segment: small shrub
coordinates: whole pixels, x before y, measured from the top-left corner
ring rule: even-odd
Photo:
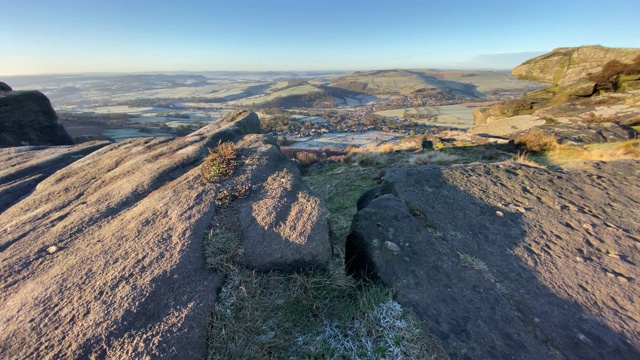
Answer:
[[[306,151],[302,151],[295,154],[295,158],[302,167],[306,167],[316,163],[320,161],[320,159],[318,155],[314,153]]]
[[[605,117],[601,115],[597,115],[592,112],[589,112],[581,118],[580,122],[587,124],[595,124],[608,123],[612,123],[616,121],[616,117],[615,116]]]
[[[518,152],[512,159],[514,162],[530,166],[541,168],[545,168],[545,166],[529,158],[526,152],[522,152],[522,153]]]
[[[226,205],[236,200],[241,199],[247,196],[252,187],[251,184],[246,183],[235,186],[225,188],[220,191],[216,196],[215,201],[216,205],[221,206]]]
[[[635,75],[640,74],[640,56],[637,56],[632,63],[628,64],[623,63],[617,60],[611,60],[605,64],[600,72],[589,76],[588,79],[596,83],[596,89],[599,91],[606,91],[613,92],[619,89],[619,79],[621,75]]]
[[[297,163],[301,169],[303,169],[312,165],[326,160],[341,161],[343,160],[346,152],[328,148],[318,149],[301,149],[283,146],[280,149],[283,154]]]
[[[558,145],[558,140],[556,136],[552,134],[546,134],[541,129],[533,128],[528,132],[524,134],[519,136],[515,139],[515,143],[518,147],[522,148],[526,151],[533,153],[537,153],[551,151],[556,149]]]
[[[222,143],[220,141],[215,149],[209,149],[209,154],[205,159],[201,167],[201,176],[204,181],[211,183],[219,182],[231,176],[235,171],[237,167],[236,156],[236,151],[232,142],[228,142]]]
[[[347,155],[345,159],[346,161],[356,163],[363,166],[373,166],[382,165],[386,163],[387,159],[387,155],[382,153],[376,152],[359,152],[355,153],[351,153]]]

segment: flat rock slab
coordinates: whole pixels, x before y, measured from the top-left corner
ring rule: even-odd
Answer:
[[[517,116],[509,117],[473,127],[468,130],[469,133],[478,135],[494,137],[508,137],[512,134],[530,129],[536,126],[544,125],[546,121],[539,117],[532,115],[519,115]]]
[[[39,147],[27,146],[0,149],[0,162],[2,166],[0,170],[0,213],[10,205],[24,196],[34,189],[37,184],[55,172],[88,154],[109,144],[107,141],[94,141],[77,145],[48,147],[44,146]]]
[[[504,358],[531,359],[556,358],[579,359],[640,359],[640,321],[639,300],[640,226],[637,220],[640,215],[640,161],[625,160],[612,162],[584,162],[569,170],[551,171],[513,163],[477,164],[441,168],[432,166],[388,171],[378,193],[370,192],[360,203],[347,242],[346,257],[350,271],[367,274],[396,289],[399,302],[413,308],[426,325],[442,342],[453,359]]]
[[[202,238],[214,215],[217,186],[202,184],[199,165],[209,146],[260,130],[258,118],[254,113],[241,112],[203,128],[187,137],[173,139],[161,138],[132,139],[104,147],[61,169],[38,184],[32,193],[0,214],[0,359],[95,358],[131,359],[160,357],[193,359],[205,357],[207,326],[222,276],[206,268],[202,247]]]

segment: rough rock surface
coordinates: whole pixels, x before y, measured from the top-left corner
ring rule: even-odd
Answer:
[[[219,186],[202,183],[199,166],[207,148],[242,135],[261,131],[258,119],[254,113],[241,112],[205,127],[189,136],[174,139],[162,138],[132,139],[104,147],[63,168],[39,183],[33,192],[0,214],[0,359],[50,358],[201,358],[205,356],[207,323],[223,276],[206,268],[201,240],[215,213],[214,201]]]
[[[515,68],[512,72],[513,75],[522,79],[557,84],[561,83],[566,84],[570,83],[594,73],[601,71],[603,65],[612,60],[617,60],[626,63],[632,62],[636,57],[640,55],[640,49],[630,48],[610,48],[599,46],[580,46],[582,47],[564,48],[559,48],[555,49],[551,52],[529,60]]]
[[[269,271],[275,269],[282,271],[293,271],[326,266],[331,257],[330,230],[328,220],[329,213],[323,201],[312,194],[307,186],[302,181],[301,175],[296,165],[282,154],[276,145],[274,140],[262,135],[251,135],[243,138],[236,146],[242,165],[231,180],[224,186],[232,188],[244,184],[252,185],[249,195],[231,206],[225,217],[225,227],[236,232],[240,240],[243,250],[237,262],[246,267],[260,271]]]
[[[556,136],[558,143],[576,145],[621,141],[625,141],[631,139],[635,136],[635,132],[626,127],[613,123],[591,124],[575,124],[566,123],[555,125],[545,125],[534,127],[539,129],[546,134],[551,134]],[[515,134],[510,137],[515,138],[520,134]]]
[[[0,170],[0,214],[4,211],[7,207],[32,191],[38,183],[55,172],[88,154],[111,143],[104,141],[100,142],[95,141],[78,145],[50,147],[19,147],[0,149],[0,162],[4,166]]]
[[[398,301],[413,308],[426,325],[441,341],[453,359],[489,359],[502,358],[535,359],[561,358],[574,359],[636,359],[640,357],[640,313],[637,302],[639,298],[640,230],[637,220],[640,215],[640,161],[626,160],[606,163],[586,161],[570,171],[550,171],[513,163],[481,164],[443,168],[429,166],[413,169],[388,171],[377,198],[374,190],[359,204],[362,208],[356,215],[347,241],[346,258],[350,270],[357,273],[364,271],[397,290]],[[387,241],[397,245],[400,251],[394,251]]]
[[[29,145],[72,145],[73,141],[59,121],[55,112],[48,98],[39,91],[12,91],[4,92],[0,91],[0,147],[9,147]]]
[[[530,115],[520,115],[502,119],[498,121],[494,121],[481,125],[475,126],[467,131],[470,133],[483,136],[508,138],[512,135],[532,128],[536,126],[544,125],[546,121],[538,116]]]

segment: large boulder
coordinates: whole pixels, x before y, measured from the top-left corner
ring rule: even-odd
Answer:
[[[210,146],[261,130],[255,113],[239,112],[183,138],[145,138],[131,139],[101,148],[63,168],[39,183],[32,192],[0,214],[0,359],[52,358],[203,358],[206,353],[207,325],[223,276],[206,268],[203,253],[203,237],[216,212],[215,200],[221,185],[204,183],[200,177],[200,163]]]
[[[0,82],[0,92],[7,92],[12,91],[12,88],[7,84],[3,82]]]
[[[9,147],[29,145],[72,145],[73,141],[59,121],[55,112],[48,98],[39,91],[0,91],[0,147]]]
[[[586,162],[572,171],[551,171],[513,163],[477,164],[444,168],[429,166],[419,168],[388,171],[377,193],[372,191],[360,202],[346,246],[346,265],[351,272],[370,276],[395,289],[399,303],[412,308],[429,330],[440,339],[452,359],[489,359],[502,358],[535,359],[559,358],[574,359],[636,359],[640,357],[640,320],[637,309],[640,287],[637,283],[640,255],[638,251],[640,204],[637,199],[640,189],[640,161],[627,160],[607,163]]]
[[[277,270],[289,272],[326,266],[331,257],[330,230],[328,221],[329,213],[323,201],[314,195],[303,182],[300,172],[295,164],[281,153],[274,140],[263,135],[251,135],[243,138],[236,146],[242,164],[232,179],[224,185],[228,188],[235,188],[247,184],[252,186],[248,196],[234,204],[225,216],[224,228],[233,229],[240,241],[242,248],[241,254],[235,261],[248,268],[263,271]]]
[[[549,53],[537,57],[527,61],[513,69],[512,74],[518,78],[554,84],[567,84],[601,71],[604,64],[611,60],[617,60],[624,63],[631,63],[636,57],[640,55],[640,49],[632,48],[609,48],[601,46],[582,46],[580,47],[574,47],[558,48]]]

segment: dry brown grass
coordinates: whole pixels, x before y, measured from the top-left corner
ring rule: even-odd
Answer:
[[[556,136],[552,134],[546,134],[541,130],[537,128],[533,128],[528,132],[522,135],[518,136],[515,140],[515,144],[522,149],[527,152],[534,153],[539,153],[551,151],[555,150],[558,146],[558,140]]]
[[[607,161],[627,159],[640,159],[640,140],[636,139],[621,142],[593,144],[583,146],[561,145],[554,151],[537,156],[546,164],[553,167],[562,166],[577,161],[591,160],[598,161]]]
[[[461,161],[460,160],[460,157],[456,155],[445,153],[447,152],[435,151],[429,151],[422,154],[414,155],[409,161],[410,166],[417,166],[429,164],[449,164]]]
[[[521,164],[534,167],[542,168],[546,168],[545,166],[531,159],[526,152],[518,152],[512,159],[512,161]]]
[[[640,158],[640,140],[630,140],[616,144],[611,147],[603,146],[582,149],[582,151],[578,154],[578,158],[584,160],[592,160],[607,161],[625,159],[636,159]]]

